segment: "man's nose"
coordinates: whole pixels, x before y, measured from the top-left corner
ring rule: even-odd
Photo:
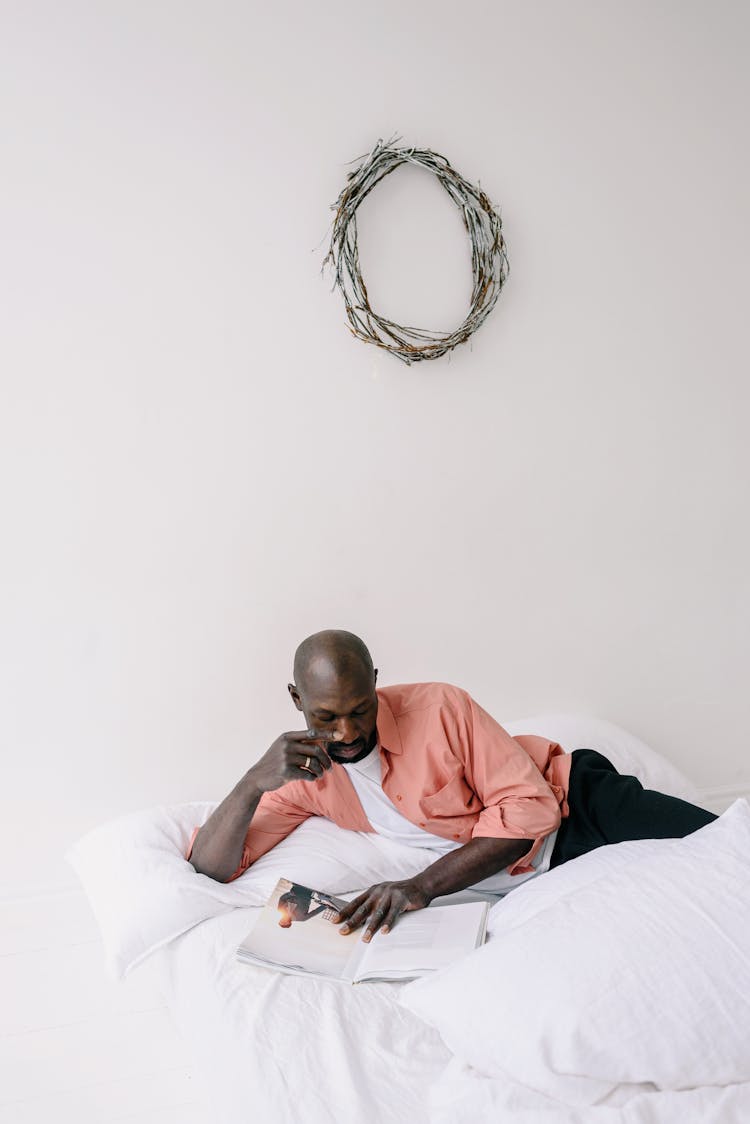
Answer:
[[[356,740],[358,736],[356,727],[352,719],[348,718],[338,718],[335,724],[335,729],[344,743],[348,743]]]

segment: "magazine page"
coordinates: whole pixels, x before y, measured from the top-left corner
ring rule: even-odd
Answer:
[[[347,968],[361,937],[359,930],[344,936],[331,920],[345,904],[345,900],[281,878],[251,931],[236,951],[238,958],[288,970],[341,979],[349,979]]]
[[[489,906],[486,901],[459,905],[431,906],[427,909],[402,914],[393,929],[388,933],[377,932],[369,944],[362,943],[349,965],[350,978],[355,982],[378,979],[401,979],[412,978],[448,966],[483,943],[486,935],[486,922]]]

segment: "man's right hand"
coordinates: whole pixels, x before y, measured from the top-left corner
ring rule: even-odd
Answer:
[[[313,730],[285,732],[273,743],[261,759],[248,772],[259,792],[275,790],[293,780],[315,781],[333,766],[324,746],[341,738],[338,734],[323,735]]]

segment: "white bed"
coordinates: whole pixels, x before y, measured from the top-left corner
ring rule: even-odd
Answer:
[[[516,1124],[672,1124],[740,1124],[750,1119],[750,998],[750,922],[750,878],[738,856],[750,835],[750,809],[739,801],[731,813],[688,840],[632,843],[606,848],[520,887],[492,909],[489,944],[457,969],[415,984],[346,984],[288,975],[236,962],[233,955],[279,875],[338,893],[353,892],[384,876],[403,877],[425,865],[425,855],[374,837],[344,833],[325,821],[310,821],[233,884],[223,887],[198,874],[182,859],[191,824],[205,821],[213,804],[157,809],[105,825],[82,839],[70,852],[102,927],[111,972],[147,974],[164,996],[184,1037],[220,1124],[276,1121],[453,1124],[508,1120]],[[676,975],[660,967],[668,992],[661,996],[651,983],[639,1023],[617,1004],[638,1007],[638,976],[616,980],[610,1004],[617,1033],[611,1042],[585,1036],[596,1024],[589,995],[585,1022],[576,1022],[575,996],[586,991],[587,964],[574,964],[577,934],[607,920],[581,912],[601,899],[615,915],[620,885],[636,920],[648,891],[671,902],[662,923],[680,928],[681,909],[694,908],[696,895],[680,888],[680,871],[693,870],[704,907],[685,923],[692,930],[707,929],[712,977],[696,964],[707,989],[681,988],[678,947],[668,953]],[[622,771],[637,773],[649,786],[693,798],[689,783],[650,749],[613,725],[574,716],[554,716],[506,725],[511,732],[532,731],[553,737],[568,748],[586,744],[604,751]],[[529,972],[525,949],[540,969],[533,974],[540,987],[560,982],[560,1018],[548,1017],[544,1025],[527,1022],[523,991],[517,985]],[[724,924],[721,884],[710,871],[717,851],[731,884],[733,914]],[[652,910],[632,932],[657,943],[646,958],[652,967],[662,940]],[[664,1030],[650,1047],[649,1003]],[[670,1023],[670,997],[673,991],[687,1008]],[[663,1082],[633,1080],[652,1063]],[[549,965],[558,948],[568,948],[562,964]],[[640,869],[645,888],[642,899],[633,880]],[[611,937],[625,939],[626,918]],[[682,1023],[697,1030],[681,1038]]]
[[[147,971],[166,999],[201,1074],[215,1120],[227,1124],[274,1121],[278,1124],[360,1122],[371,1124],[473,1124],[507,1121],[517,1124],[741,1124],[750,1120],[750,1082],[673,1092],[622,1085],[600,1105],[581,1108],[554,1101],[509,1079],[485,1076],[453,1056],[437,1032],[396,1001],[404,984],[344,986],[233,963],[233,953],[258,911],[249,908],[206,921],[155,954],[139,971]]]

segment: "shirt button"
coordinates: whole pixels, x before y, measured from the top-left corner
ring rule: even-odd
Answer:
[[[402,800],[402,797],[399,793],[396,797],[397,800],[400,801]]]

